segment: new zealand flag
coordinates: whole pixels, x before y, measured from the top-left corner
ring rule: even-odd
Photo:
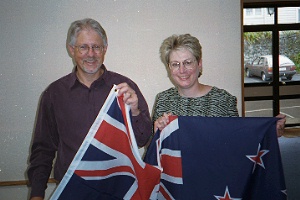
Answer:
[[[73,160],[67,172],[52,196],[52,200],[60,199],[65,200],[94,200],[99,199],[104,200],[123,199],[146,200],[156,198],[156,193],[151,194],[154,190],[152,189],[159,186],[161,170],[157,167],[145,163],[141,158],[131,125],[129,110],[129,106],[125,105],[121,97],[117,97],[117,93],[113,87],[106,101]]]
[[[276,118],[263,118],[217,117],[180,117],[172,116],[168,125],[162,131],[155,134],[145,156],[144,161],[150,164],[160,166],[162,170],[161,180],[159,189],[157,199],[179,199],[184,200],[188,199],[203,200],[217,199],[224,200],[287,200],[287,195],[279,147],[276,132]]]

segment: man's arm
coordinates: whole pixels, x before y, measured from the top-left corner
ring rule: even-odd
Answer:
[[[30,198],[30,200],[43,200],[45,198],[39,197],[34,197]]]
[[[138,146],[141,147],[145,145],[148,141],[151,135],[152,129],[152,124],[148,107],[147,103],[144,97],[138,87],[134,83],[130,82],[129,83],[121,83],[117,85],[116,89],[119,89],[119,95],[123,95],[123,98],[124,102],[130,106],[132,115],[132,125],[135,135]]]
[[[54,137],[57,133],[56,128],[56,124],[54,119],[54,115],[51,109],[50,97],[49,92],[45,91],[42,96],[38,113],[33,139],[31,150],[30,160],[30,164],[27,172],[29,180],[29,185],[31,188],[31,193],[30,197],[36,197],[43,198],[47,187],[47,183],[52,169],[52,165],[55,154],[57,147],[57,142]]]

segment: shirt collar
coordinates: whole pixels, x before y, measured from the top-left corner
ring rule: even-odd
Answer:
[[[76,66],[70,75],[70,77],[69,88],[71,89],[75,87],[76,87],[77,84],[81,84],[80,83],[78,79],[76,74],[77,68]],[[105,78],[107,75],[107,70],[104,64],[102,64],[101,67],[101,69],[105,70],[104,71],[102,75],[96,80],[94,81],[96,82],[100,82],[103,78],[103,80],[107,79]]]

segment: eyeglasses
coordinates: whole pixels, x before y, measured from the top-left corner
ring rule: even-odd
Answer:
[[[76,47],[81,54],[86,54],[88,53],[90,49],[92,49],[94,53],[98,54],[103,52],[104,48],[103,46],[94,45],[90,47],[91,46],[85,45],[82,45],[78,46],[73,46]]]
[[[186,60],[182,62],[173,61],[175,62],[171,62],[170,61],[169,66],[172,71],[178,71],[180,67],[181,62],[182,64],[185,68],[186,70],[190,70],[194,69],[195,66],[194,63],[196,60]]]

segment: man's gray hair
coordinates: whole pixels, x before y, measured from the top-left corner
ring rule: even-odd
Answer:
[[[82,30],[91,29],[97,32],[102,39],[103,41],[103,45],[106,47],[108,45],[106,33],[102,26],[101,27],[100,23],[95,20],[89,18],[85,18],[87,19],[78,20],[71,23],[68,33],[67,42],[68,45],[73,46],[75,45],[77,38],[78,35]]]

